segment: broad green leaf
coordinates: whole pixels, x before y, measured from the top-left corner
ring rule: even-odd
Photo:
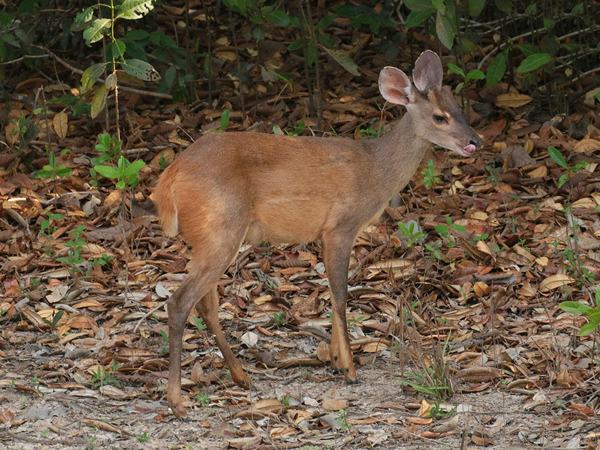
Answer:
[[[257,41],[261,41],[264,40],[265,36],[265,31],[263,27],[259,25],[260,26],[256,26],[253,31],[253,36]]]
[[[496,86],[498,82],[502,79],[506,70],[507,55],[507,51],[503,51],[495,57],[489,65],[487,70],[486,79],[488,86]]]
[[[144,40],[142,39],[147,39],[150,35],[147,31],[143,30],[135,30],[131,31],[125,35],[125,38],[128,39],[135,41]]]
[[[509,15],[512,11],[512,0],[494,0],[495,3],[498,8],[503,12]]]
[[[454,33],[452,25],[448,19],[444,14],[438,13],[436,20],[436,30],[438,37],[443,45],[449,49],[451,49],[453,44],[455,33]]]
[[[20,45],[18,41],[12,34],[8,33],[3,33],[5,34],[0,34],[0,39],[8,44],[18,48],[20,47]]]
[[[93,21],[91,25],[84,31],[83,36],[86,41],[87,45],[91,45],[93,43],[98,41],[102,38],[104,29],[109,29],[111,20],[109,19],[98,19]]]
[[[78,13],[77,14],[75,19],[71,26],[71,32],[78,32],[82,30],[92,21],[93,17],[93,11],[95,7],[90,7]]]
[[[81,80],[82,92],[85,92],[89,90],[104,72],[105,66],[102,62],[91,66],[86,69],[82,75]]]
[[[311,41],[310,40],[307,46],[307,62],[309,67],[313,67],[312,66],[316,58],[317,49],[316,48],[315,44]]]
[[[116,168],[109,166],[102,165],[98,165],[93,168],[98,172],[98,173],[107,178],[112,178],[110,179],[118,178],[118,172]]]
[[[431,8],[426,10],[418,11],[411,11],[408,16],[406,20],[406,27],[409,28],[414,27],[419,25],[431,16],[435,11],[435,9]]]
[[[592,333],[600,324],[599,322],[590,322],[582,326],[578,334],[581,336],[586,336]]]
[[[590,307],[586,305],[576,302],[570,301],[566,301],[561,303],[560,302],[559,306],[562,310],[568,313],[577,314],[585,314]]]
[[[90,115],[93,120],[98,115],[106,105],[106,102],[108,91],[105,85],[100,86],[92,99],[91,106],[91,111]]]
[[[35,177],[38,178],[42,179],[51,178],[52,176],[52,172],[48,170],[43,170],[43,169],[36,172],[35,173]]]
[[[446,11],[446,7],[444,3],[444,0],[432,0],[432,4],[438,13],[445,13]]]
[[[533,71],[546,64],[547,64],[553,60],[552,56],[547,53],[536,53],[527,57],[520,65],[517,70],[518,73],[524,73]]]
[[[477,69],[475,69],[467,73],[466,79],[467,81],[472,79],[477,80],[485,79],[485,74],[481,71]]]
[[[336,15],[328,15],[324,17],[323,17],[315,27],[317,29],[321,29],[326,28],[332,24],[335,19]]]
[[[520,44],[516,46],[516,47],[523,52],[524,56],[528,57],[529,56],[536,53],[540,53],[540,48],[537,46],[530,44]]]
[[[548,147],[548,152],[551,158],[560,166],[564,168],[568,168],[567,164],[562,154],[557,149],[553,147]]]
[[[279,10],[275,10],[265,14],[265,19],[270,22],[276,25],[283,27],[290,25],[290,20],[289,15],[284,12]]]
[[[360,76],[357,64],[353,61],[348,52],[341,50],[336,50],[323,47],[328,54],[339,64],[350,73],[356,76]]]
[[[451,73],[455,74],[460,75],[464,78],[465,76],[464,71],[458,66],[452,63],[448,63],[448,69],[449,69]]]
[[[479,15],[482,11],[485,5],[485,0],[469,0],[469,14],[474,18],[478,17]]]
[[[118,80],[117,81],[117,76],[115,73],[111,73],[106,79],[105,81],[105,85],[109,91],[115,88],[117,84]]]
[[[139,79],[146,81],[156,81],[160,80],[160,76],[157,72],[152,65],[144,61],[136,59],[132,59],[120,63],[120,64],[124,71],[133,76]]]
[[[126,47],[125,43],[118,39],[115,39],[111,44],[111,50],[113,57],[114,57],[118,60],[122,60],[124,58],[124,54],[126,49]]]
[[[145,162],[142,160],[136,160],[128,166],[127,166],[123,172],[124,177],[128,177],[138,173],[141,169],[141,168],[145,166]]]
[[[220,119],[221,130],[224,131],[226,131],[229,121],[230,115],[230,111],[227,109],[225,109],[222,114],[221,118]]]
[[[153,3],[154,0],[125,0],[121,6],[121,13],[117,15],[117,18],[130,19],[138,19],[149,12],[154,8]]]
[[[433,5],[431,0],[405,0],[404,3],[411,11],[424,11],[430,9],[435,9]]]

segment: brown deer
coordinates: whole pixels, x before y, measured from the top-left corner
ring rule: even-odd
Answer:
[[[358,233],[373,220],[377,220],[389,200],[407,185],[431,143],[470,157],[481,146],[481,139],[465,121],[449,87],[442,87],[443,70],[440,59],[434,52],[426,51],[415,61],[414,87],[405,73],[393,67],[385,67],[379,75],[379,88],[385,101],[405,106],[408,112],[385,137],[372,140],[352,140],[337,138],[298,137],[236,132],[208,135],[191,144],[161,176],[155,194],[164,233],[173,237],[180,231],[193,248],[188,277],[168,302],[170,363],[167,393],[168,404],[178,419],[186,415],[181,396],[181,355],[184,326],[194,304],[215,339],[229,367],[234,382],[243,388],[250,388],[250,382],[230,348],[218,320],[218,298],[216,283],[234,259],[242,242],[300,243],[321,240],[332,296],[333,324],[330,350],[332,366],[342,372],[348,384],[357,382],[346,324],[347,279],[352,245]]]

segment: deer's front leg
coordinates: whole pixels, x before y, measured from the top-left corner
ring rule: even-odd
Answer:
[[[331,233],[323,235],[324,259],[331,291],[333,316],[332,338],[330,350],[332,366],[342,372],[346,381],[350,383],[357,383],[357,377],[353,362],[346,320],[346,304],[349,260],[355,235],[341,235],[337,233]]]

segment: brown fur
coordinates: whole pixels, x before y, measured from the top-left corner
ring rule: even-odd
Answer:
[[[380,139],[354,141],[338,138],[293,137],[250,133],[223,133],[204,136],[188,148],[161,176],[155,195],[165,234],[172,236],[179,230],[194,249],[189,276],[169,301],[170,372],[167,394],[169,404],[177,418],[186,415],[181,401],[180,376],[181,340],[186,320],[192,307],[201,299],[196,308],[214,334],[236,383],[247,388],[251,384],[229,347],[218,322],[218,300],[214,286],[235,256],[243,240],[277,243],[295,243],[321,240],[332,293],[333,325],[331,349],[332,365],[342,371],[348,382],[357,382],[346,325],[347,273],[352,244],[356,236],[410,180],[430,143],[434,142],[457,151],[470,144],[479,147],[481,142],[464,120],[449,91],[441,88],[441,64],[434,53],[426,52],[417,62],[419,85],[428,87],[430,94],[414,91],[406,75],[396,69],[388,68],[381,72],[380,85],[385,98],[407,106],[408,112],[391,133]],[[448,124],[433,123],[432,116],[441,112],[448,115]]]

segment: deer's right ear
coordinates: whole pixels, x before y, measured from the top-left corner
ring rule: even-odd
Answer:
[[[394,67],[386,67],[380,72],[379,81],[379,88],[382,95],[385,100],[391,103],[398,104],[406,106],[412,102],[413,98],[412,85],[410,80],[404,72]]]

